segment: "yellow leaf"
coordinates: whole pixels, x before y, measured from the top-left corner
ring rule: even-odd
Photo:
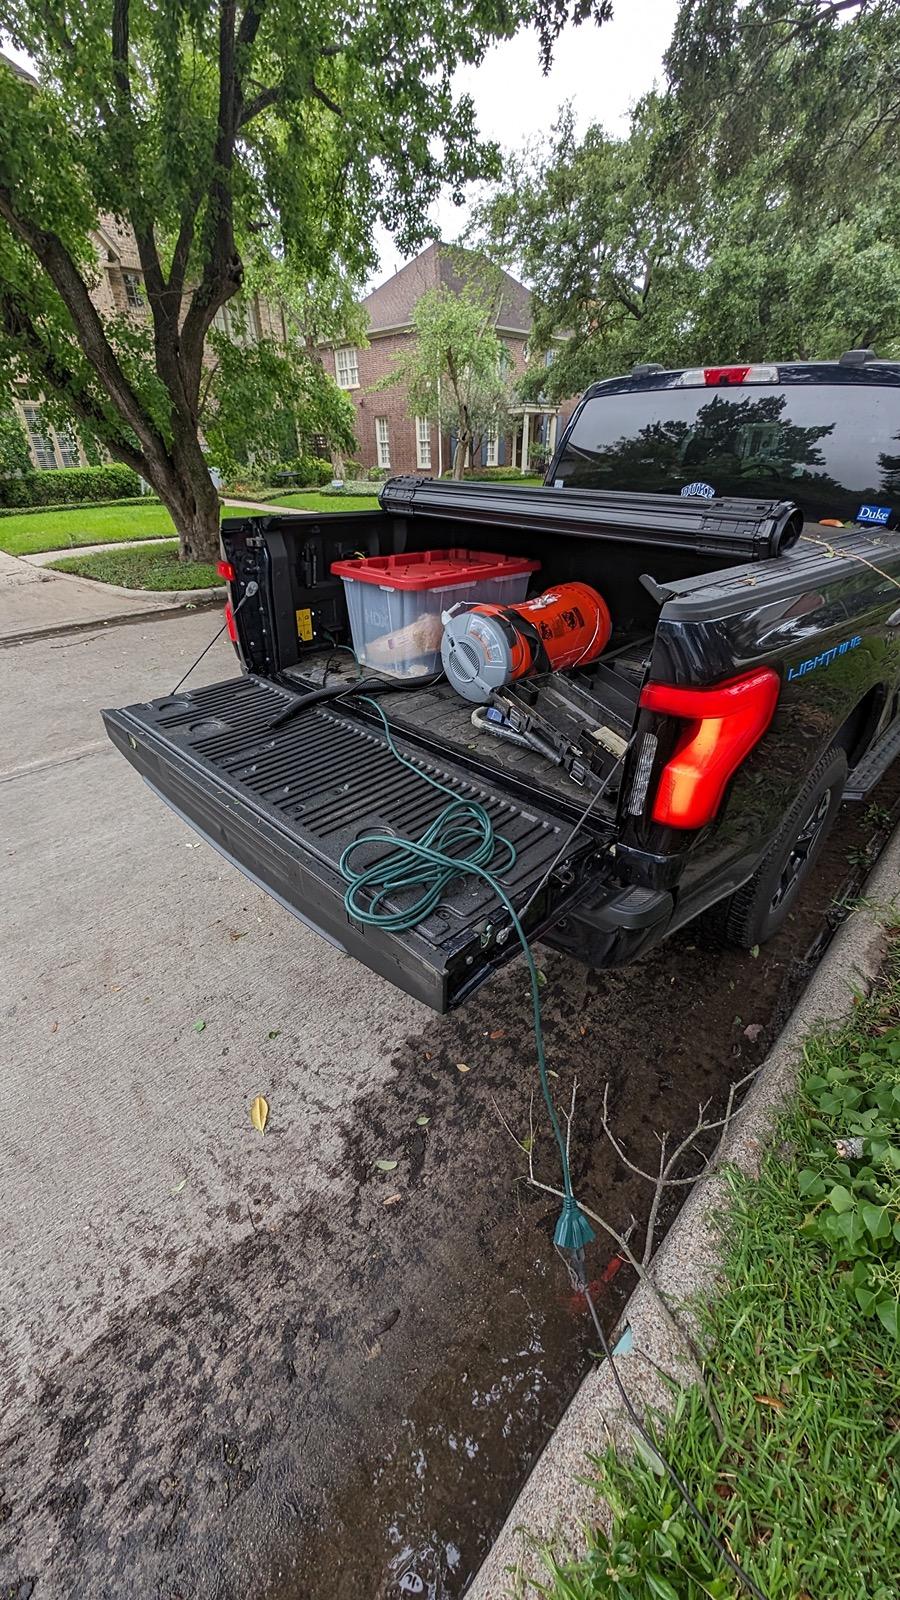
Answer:
[[[463,1062],[457,1062],[457,1070],[462,1073],[468,1073],[470,1069],[469,1065]]]
[[[786,1408],[784,1402],[776,1397],[765,1394],[758,1394],[753,1396],[758,1404],[767,1406],[778,1411],[784,1411]]]
[[[269,1112],[269,1105],[265,1097],[258,1095],[252,1103],[250,1110],[250,1118],[253,1126],[259,1133],[263,1135]]]

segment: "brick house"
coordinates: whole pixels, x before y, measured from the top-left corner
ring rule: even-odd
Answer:
[[[395,357],[413,343],[412,318],[416,303],[427,290],[442,286],[459,292],[463,282],[454,268],[452,250],[436,241],[372,292],[361,303],[369,318],[367,347],[325,345],[320,352],[326,369],[350,396],[356,410],[357,458],[366,468],[379,467],[394,472],[436,476],[452,467],[455,440],[449,429],[441,430],[427,419],[408,415],[406,386],[399,384],[380,390],[373,387],[394,369]],[[558,405],[519,406],[511,411],[509,432],[487,438],[480,445],[480,465],[489,466],[515,465],[527,470],[530,447],[539,444],[552,451],[560,424],[572,413],[574,401]],[[529,291],[511,275],[502,273],[502,296],[495,324],[498,335],[507,348],[512,375],[523,373],[528,360],[528,342],[532,324]]]

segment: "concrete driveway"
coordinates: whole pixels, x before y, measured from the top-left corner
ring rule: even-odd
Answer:
[[[440,1020],[325,945],[227,866],[156,800],[103,737],[98,708],[166,693],[209,638],[217,619],[199,611],[1,648],[4,949],[0,1025],[0,1298],[3,1340],[0,1439],[0,1594],[7,1600],[362,1600],[403,1595],[458,1596],[589,1359],[592,1338],[548,1244],[556,1203],[520,1184],[522,1162],[497,1113],[524,1135],[535,1071],[523,973],[513,965],[458,1015]],[[546,1030],[562,1101],[575,1075],[581,1083],[575,1180],[620,1227],[647,1199],[604,1142],[598,1116],[606,1079],[620,1132],[636,1159],[653,1162],[657,1127],[677,1130],[763,1050],[804,975],[797,958],[841,878],[845,837],[796,927],[759,959],[703,953],[688,936],[631,971],[597,976],[547,955]],[[204,661],[196,682],[232,675],[231,648],[220,642]],[[612,1317],[620,1294],[601,1245],[592,1260]],[[264,1138],[251,1128],[249,1105],[262,1092],[272,1107]],[[543,1177],[557,1180],[549,1141],[539,1128],[536,1158]],[[764,1025],[753,1046],[742,1035],[748,1020]]]

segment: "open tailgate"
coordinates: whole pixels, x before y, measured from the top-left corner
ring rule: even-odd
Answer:
[[[377,829],[418,838],[447,801],[393,758],[379,723],[367,721],[361,710],[320,703],[274,730],[271,721],[294,697],[291,690],[251,675],[102,714],[111,739],[154,790],[205,839],[307,925],[406,992],[441,1012],[455,1006],[521,947],[491,887],[478,878],[461,876],[450,885],[446,901],[414,929],[401,933],[363,926],[349,916],[343,903],[346,884],[337,867],[343,850],[363,833]],[[487,807],[495,828],[515,845],[518,860],[501,881],[517,909],[523,907],[559,852],[562,858],[527,913],[526,930],[533,937],[557,920],[573,897],[609,873],[607,834],[597,822],[567,843],[573,825],[568,817],[528,803],[456,765],[420,751],[409,738],[397,738],[397,747],[440,782]]]

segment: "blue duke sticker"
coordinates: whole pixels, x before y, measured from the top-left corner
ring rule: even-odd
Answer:
[[[716,491],[714,487],[703,481],[696,481],[680,489],[680,495],[683,497],[699,497],[707,499],[712,499],[716,497]]]
[[[887,525],[892,514],[891,507],[862,504],[856,514],[855,521],[859,523],[881,525]]]

